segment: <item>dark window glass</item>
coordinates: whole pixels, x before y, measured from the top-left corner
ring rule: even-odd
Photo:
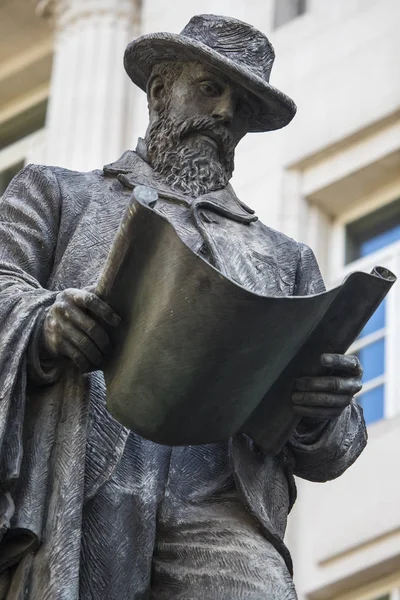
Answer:
[[[382,338],[365,346],[358,351],[357,354],[363,367],[363,381],[364,383],[369,381],[384,374],[385,370],[385,339]]]
[[[386,343],[385,336],[366,345],[359,349],[356,354],[359,358],[363,368],[363,384],[366,384],[376,378],[385,374],[385,349]],[[357,396],[357,402],[363,407],[364,415],[367,425],[383,418],[384,414],[384,385],[381,384],[368,391],[362,392]],[[371,334],[385,327],[385,317],[386,307],[384,301],[367,324],[360,336],[361,338],[366,335]]]
[[[38,130],[44,127],[45,123],[47,104],[47,100],[46,100],[26,110],[5,122],[0,124],[0,150],[9,145]]]
[[[400,240],[400,200],[397,200],[349,224],[346,229],[346,262],[350,263],[355,260],[370,255],[391,244]],[[365,384],[385,374],[385,337],[382,330],[386,327],[386,299],[376,311],[360,334],[359,338],[364,338],[380,331],[382,336],[378,339],[372,337],[371,341],[365,339],[366,345],[361,348],[357,352],[364,370],[363,382]],[[384,395],[385,389],[382,383],[371,389],[358,395],[357,400],[363,407],[366,423],[370,424],[384,417]]]
[[[370,254],[388,245],[400,240],[400,199],[384,207],[357,220],[347,225],[346,230],[346,263],[349,263],[357,259]]]
[[[24,166],[24,161],[21,161],[4,170],[0,174],[0,197],[2,196],[8,185],[13,178]]]
[[[385,371],[385,349],[386,343],[385,336],[366,345],[359,349],[356,353],[359,358],[363,368],[363,383],[365,384],[378,377],[384,375]],[[362,392],[357,397],[357,402],[363,407],[365,420],[368,425],[383,418],[384,416],[384,385],[381,384],[368,391]],[[384,301],[374,314],[363,330],[359,337],[361,338],[381,330],[385,327],[386,317],[386,301]]]
[[[386,315],[386,300],[384,300],[370,319],[362,331],[359,337],[364,337],[373,333],[385,327]]]
[[[281,26],[297,17],[306,12],[306,0],[275,0],[274,21],[274,29]]]
[[[384,415],[384,385],[380,385],[360,395],[357,399],[358,403],[362,406],[365,420],[367,425],[377,421],[383,419]],[[378,600],[385,600],[385,596],[384,598]]]

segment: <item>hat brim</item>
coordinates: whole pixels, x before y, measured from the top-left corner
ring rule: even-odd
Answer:
[[[144,35],[131,42],[126,49],[124,57],[124,64],[126,71],[133,82],[145,91],[153,66],[162,62],[191,61],[200,61],[212,67],[220,70],[239,85],[255,96],[258,101],[249,124],[249,132],[262,132],[274,130],[284,127],[292,120],[296,112],[296,105],[287,95],[275,88],[244,65],[239,64],[222,55],[205,44],[182,35],[169,33],[156,33]]]

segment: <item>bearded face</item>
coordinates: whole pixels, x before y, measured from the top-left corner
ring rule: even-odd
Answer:
[[[223,188],[228,184],[234,169],[234,153],[236,145],[231,135],[225,126],[217,123],[215,119],[209,116],[201,116],[189,117],[178,122],[169,115],[167,106],[158,119],[149,129],[147,137],[147,150],[150,163],[161,179],[171,187],[195,198],[211,191]]]

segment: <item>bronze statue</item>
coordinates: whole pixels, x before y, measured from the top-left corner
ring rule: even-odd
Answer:
[[[125,326],[111,308],[93,293],[133,188],[140,184],[156,189],[159,197],[154,209],[169,219],[188,246],[220,271],[253,292],[277,297],[320,293],[325,288],[312,250],[261,224],[252,210],[240,201],[229,184],[233,172],[235,147],[246,133],[274,130],[291,122],[296,105],[268,82],[275,54],[266,37],[251,26],[231,18],[203,14],[192,18],[180,35],[164,33],[141,36],[127,47],[124,64],[131,80],[147,92],[150,120],[144,139],[114,163],[92,172],[81,173],[53,167],[29,165],[12,180],[0,204],[0,376],[0,534],[0,598],[121,600],[153,598],[159,600],[296,599],[290,554],[283,542],[287,516],[297,496],[293,474],[317,482],[339,477],[357,458],[367,442],[362,410],[352,398],[361,388],[361,369],[357,356],[321,355],[321,375],[300,378],[293,389],[293,412],[302,419],[279,455],[263,451],[245,433],[215,444],[170,447],[156,444],[123,427],[105,409],[106,392],[101,366],[106,361],[111,329]],[[195,199],[204,199],[197,211],[190,210]]]

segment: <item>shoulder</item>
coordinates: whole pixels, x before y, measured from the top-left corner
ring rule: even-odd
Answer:
[[[255,242],[260,252],[267,254],[268,256],[273,257],[282,270],[287,271],[295,272],[301,259],[305,246],[283,233],[263,224],[260,220],[253,225],[256,225],[255,230]]]
[[[63,167],[53,166],[32,165],[33,171],[42,172],[45,177],[56,186],[63,206],[75,205],[82,208],[88,205],[92,201],[101,201],[106,194],[104,192],[109,186],[106,181],[102,170],[94,170],[85,172],[68,169]]]
[[[77,184],[82,183],[86,183],[90,181],[100,181],[103,177],[103,171],[98,169],[86,172],[73,170],[61,167],[55,166],[51,166],[31,165],[44,170],[50,176],[55,178],[61,186],[64,182],[70,184],[75,182]]]
[[[297,241],[283,233],[265,225],[261,221],[257,221],[259,231],[258,235],[263,241],[265,245],[274,250],[277,256],[283,256],[290,257],[299,265],[302,263],[306,268],[308,264],[317,263],[314,253],[310,247],[304,243]]]
[[[80,172],[56,166],[43,165],[39,164],[27,164],[14,178],[12,183],[29,182],[35,183],[40,186],[41,184],[47,187],[52,184],[60,188],[64,184],[70,185],[74,183],[77,185],[82,184],[86,184],[90,181],[100,180],[103,176],[103,172],[99,170],[84,172]]]
[[[298,242],[292,238],[283,233],[272,228],[266,225],[260,221],[257,221],[259,228],[260,232],[263,236],[272,243],[275,244],[278,250],[285,251],[293,252],[299,254],[304,244]]]
[[[28,164],[15,175],[8,185],[1,199],[3,208],[7,204],[19,205],[22,209],[22,205],[39,207],[43,202],[54,207],[58,205],[60,196],[57,179],[51,168],[44,165]]]
[[[100,169],[86,172],[77,171],[56,166],[29,164],[16,175],[8,187],[2,199],[3,207],[5,202],[22,203],[27,207],[33,207],[37,210],[51,210],[58,213],[60,219],[72,226],[81,215],[92,207],[109,204],[112,208],[115,194],[114,189],[116,178],[109,182]]]
[[[47,186],[52,183],[56,183],[56,178],[52,171],[51,167],[48,167],[44,165],[34,164],[27,164],[15,175],[9,184],[7,191],[11,190],[14,187],[25,186],[30,187],[34,186],[36,187]]]
[[[314,253],[310,247],[303,243],[297,241],[281,232],[267,226],[260,222],[256,222],[259,223],[257,237],[261,242],[262,251],[273,257],[278,267],[283,274],[293,275],[295,279],[294,291],[294,295],[307,295],[323,292],[325,288],[318,264]]]

